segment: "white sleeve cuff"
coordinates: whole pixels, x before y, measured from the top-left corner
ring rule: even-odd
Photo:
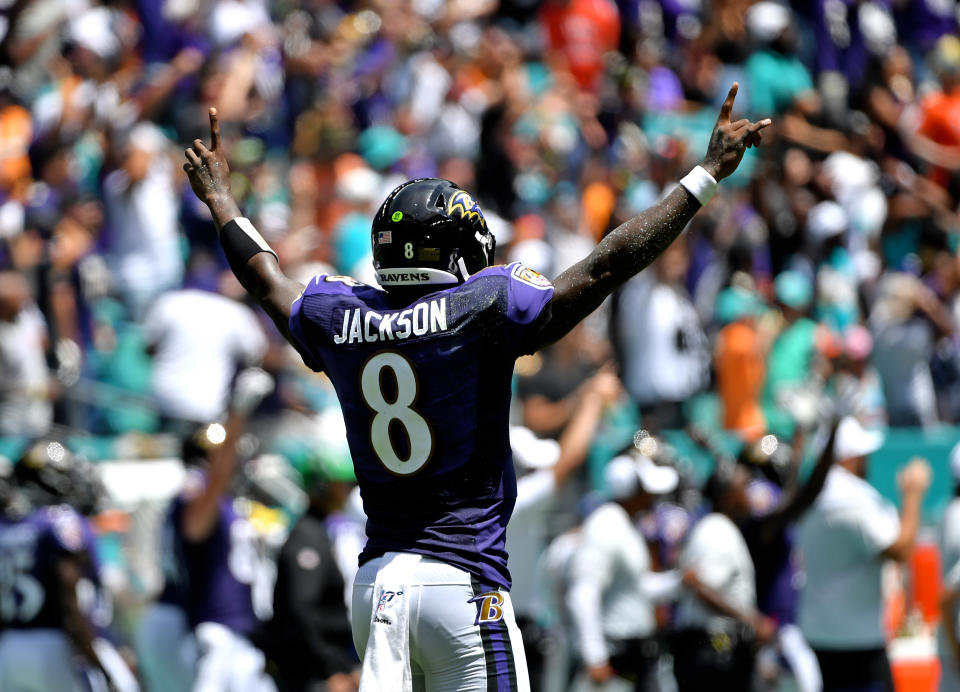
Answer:
[[[692,195],[697,199],[701,206],[705,206],[710,200],[717,189],[718,183],[705,169],[698,165],[680,181],[680,184]]]

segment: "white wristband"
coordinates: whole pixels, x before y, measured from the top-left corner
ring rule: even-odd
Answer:
[[[687,191],[697,199],[701,206],[706,206],[716,191],[718,183],[705,169],[698,165],[683,178],[680,183]]]

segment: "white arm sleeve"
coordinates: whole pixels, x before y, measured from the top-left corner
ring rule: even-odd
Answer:
[[[664,603],[673,601],[678,599],[681,592],[682,580],[682,574],[678,569],[664,572],[647,572],[643,574],[640,584],[640,589],[647,598],[655,603]]]
[[[580,648],[581,657],[585,665],[590,666],[602,664],[608,660],[608,652],[602,629],[601,592],[599,583],[589,579],[575,582],[567,592],[567,607],[572,616]]]
[[[596,523],[588,520],[581,537],[581,542],[572,560],[570,587],[566,600],[568,609],[573,619],[582,658],[587,666],[598,665],[608,660],[608,652],[602,628],[602,592],[613,576],[615,559],[614,550],[617,543],[609,541],[616,538],[608,534],[610,527],[603,521]]]
[[[528,474],[517,480],[517,496],[514,509],[514,514],[522,513],[526,511],[548,503],[553,497],[556,486],[554,475],[552,469],[545,469]]]

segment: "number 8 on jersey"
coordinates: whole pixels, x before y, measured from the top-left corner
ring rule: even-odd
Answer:
[[[370,438],[372,447],[379,460],[391,474],[407,476],[419,472],[432,456],[434,442],[432,430],[427,420],[413,408],[418,392],[418,383],[412,364],[402,354],[386,350],[371,357],[363,366],[360,377],[361,391],[365,403],[374,413],[370,426]],[[395,421],[399,421],[409,441],[409,458],[400,459],[390,435],[390,426]],[[384,370],[389,370],[396,380],[396,397],[394,401],[388,401],[382,385]]]

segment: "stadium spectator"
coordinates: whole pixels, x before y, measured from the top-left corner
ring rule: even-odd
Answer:
[[[174,429],[185,422],[198,423],[219,419],[225,412],[229,400],[231,384],[238,369],[259,364],[267,348],[266,337],[255,315],[249,307],[219,293],[199,288],[187,288],[164,293],[150,309],[143,323],[145,339],[154,358],[153,390],[159,409]]]
[[[602,684],[617,676],[632,680],[636,690],[649,690],[654,683],[660,652],[654,603],[674,599],[681,579],[678,573],[654,573],[647,544],[635,525],[640,514],[651,510],[656,497],[674,491],[679,478],[675,469],[658,465],[638,453],[627,453],[611,460],[604,471],[609,500],[594,510],[584,521],[576,553],[572,559],[567,606],[573,618],[580,661],[592,683]]]
[[[804,404],[811,399],[817,399],[817,383],[814,379],[818,362],[817,341],[818,325],[808,315],[813,299],[813,288],[809,279],[798,272],[789,270],[777,275],[774,284],[776,303],[784,323],[771,346],[767,358],[763,397],[763,412],[767,431],[784,440],[791,440],[799,417],[804,424],[809,424],[814,406]]]
[[[45,320],[42,314],[32,302],[27,282],[20,273],[3,271],[0,275],[0,435],[39,437],[47,432],[53,420],[53,408],[51,400],[55,383],[50,376],[45,356],[48,338]]]
[[[177,224],[178,208],[172,164],[166,153],[167,143],[162,133],[152,124],[140,123],[130,131],[118,156],[119,165],[107,174],[102,183],[109,237],[109,258],[117,290],[136,317],[141,318],[152,301],[162,293],[178,287],[184,272],[179,245],[179,234]]]
[[[767,428],[759,401],[764,380],[766,349],[757,324],[760,300],[752,290],[739,287],[730,287],[721,292],[717,299],[717,317],[724,326],[717,335],[714,357],[717,381],[717,388],[723,408],[723,426],[749,441],[756,441]]]
[[[882,380],[890,423],[894,426],[917,425],[929,428],[938,421],[934,384],[931,369],[931,361],[937,337],[954,333],[955,327],[949,314],[930,289],[908,274],[891,272],[880,279],[877,298],[870,315],[870,327],[874,337],[872,361]]]
[[[626,284],[618,296],[616,340],[624,371],[624,383],[634,401],[639,405],[645,428],[654,431],[684,427],[683,403],[707,386],[709,378],[709,356],[707,340],[683,283],[689,264],[685,243],[682,239],[667,250],[652,267]]]
[[[855,325],[847,330],[843,337],[841,353],[838,357],[832,382],[832,392],[836,402],[837,411],[843,415],[850,415],[858,419],[869,429],[879,429],[887,426],[886,403],[880,378],[876,370],[870,363],[870,358],[873,348],[873,340],[868,329],[860,325]]]
[[[869,688],[893,690],[893,683],[885,646],[883,623],[882,571],[886,560],[905,561],[913,548],[919,523],[922,499],[930,483],[930,467],[923,459],[912,459],[898,477],[902,498],[901,514],[866,481],[869,455],[878,450],[883,442],[883,432],[866,430],[855,418],[846,417],[838,424],[833,449],[835,462],[828,475],[824,489],[800,525],[799,544],[804,560],[806,579],[800,604],[799,623],[804,636],[817,654],[825,691]]]

